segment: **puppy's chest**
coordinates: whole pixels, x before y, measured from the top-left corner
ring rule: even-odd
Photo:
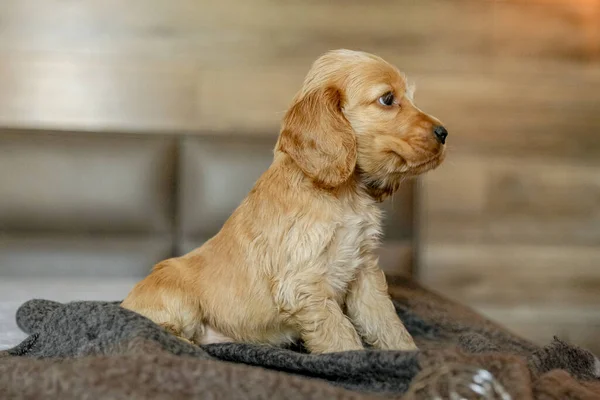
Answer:
[[[343,216],[337,228],[332,241],[326,253],[326,264],[328,282],[334,290],[344,292],[349,282],[354,279],[359,268],[372,257],[378,245],[381,232],[381,210],[374,206],[357,213],[351,209],[344,210]]]

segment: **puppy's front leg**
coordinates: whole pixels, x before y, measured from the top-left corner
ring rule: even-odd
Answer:
[[[359,336],[351,322],[344,314],[339,305],[332,299],[323,298],[319,300],[311,301],[309,305],[305,305],[296,315],[296,319],[300,326],[301,336],[304,341],[307,348],[311,353],[322,353],[337,352],[363,349],[363,345]]]
[[[375,259],[361,268],[355,281],[351,284],[346,301],[348,315],[366,342],[379,349],[396,350],[417,350],[413,339],[399,318],[388,293],[388,288],[384,273],[378,266]]]
[[[312,353],[321,353],[338,352],[363,349],[362,341],[356,330],[349,319],[344,314],[338,303],[316,288],[303,286],[301,290],[295,292],[291,298],[281,299],[280,305],[282,309],[287,311],[290,320],[298,329],[307,349]]]

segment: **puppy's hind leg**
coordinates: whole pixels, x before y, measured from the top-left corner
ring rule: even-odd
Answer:
[[[170,307],[149,317],[151,319],[165,330],[187,343],[199,345],[201,343],[200,339],[204,336],[204,327],[202,322],[200,313],[198,308],[189,304],[183,305],[180,299],[171,298],[168,301]]]
[[[170,323],[163,323],[159,324],[163,329],[177,337],[179,339],[191,345],[199,344],[185,337],[183,332],[176,326]]]
[[[121,307],[131,310],[149,319],[171,333],[187,342],[194,342],[197,338],[202,336],[203,331],[202,316],[199,298],[195,294],[195,288],[190,286],[180,263],[176,260],[167,260],[154,267],[152,272],[143,280],[137,284],[122,303]]]

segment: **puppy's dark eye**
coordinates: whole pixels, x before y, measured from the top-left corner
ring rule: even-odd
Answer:
[[[387,93],[380,97],[378,101],[379,101],[380,104],[384,106],[392,106],[394,103],[395,98],[393,93],[391,92],[387,92]]]

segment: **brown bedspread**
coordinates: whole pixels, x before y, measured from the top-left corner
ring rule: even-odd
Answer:
[[[600,399],[600,361],[591,353],[556,339],[542,348],[516,336],[465,307],[449,301],[413,283],[403,281],[394,283],[392,290],[398,312],[420,347],[420,352],[389,352],[369,350],[325,355],[304,354],[302,348],[286,349],[238,344],[211,345],[201,348],[181,342],[141,316],[119,308],[117,302],[77,302],[62,304],[44,300],[30,300],[17,311],[17,321],[22,330],[30,334],[29,338],[14,348],[0,353],[0,399],[267,399],[355,399],[386,398],[413,399],[449,398],[448,391],[453,390],[466,398],[477,398],[476,391],[493,393],[496,399]]]

